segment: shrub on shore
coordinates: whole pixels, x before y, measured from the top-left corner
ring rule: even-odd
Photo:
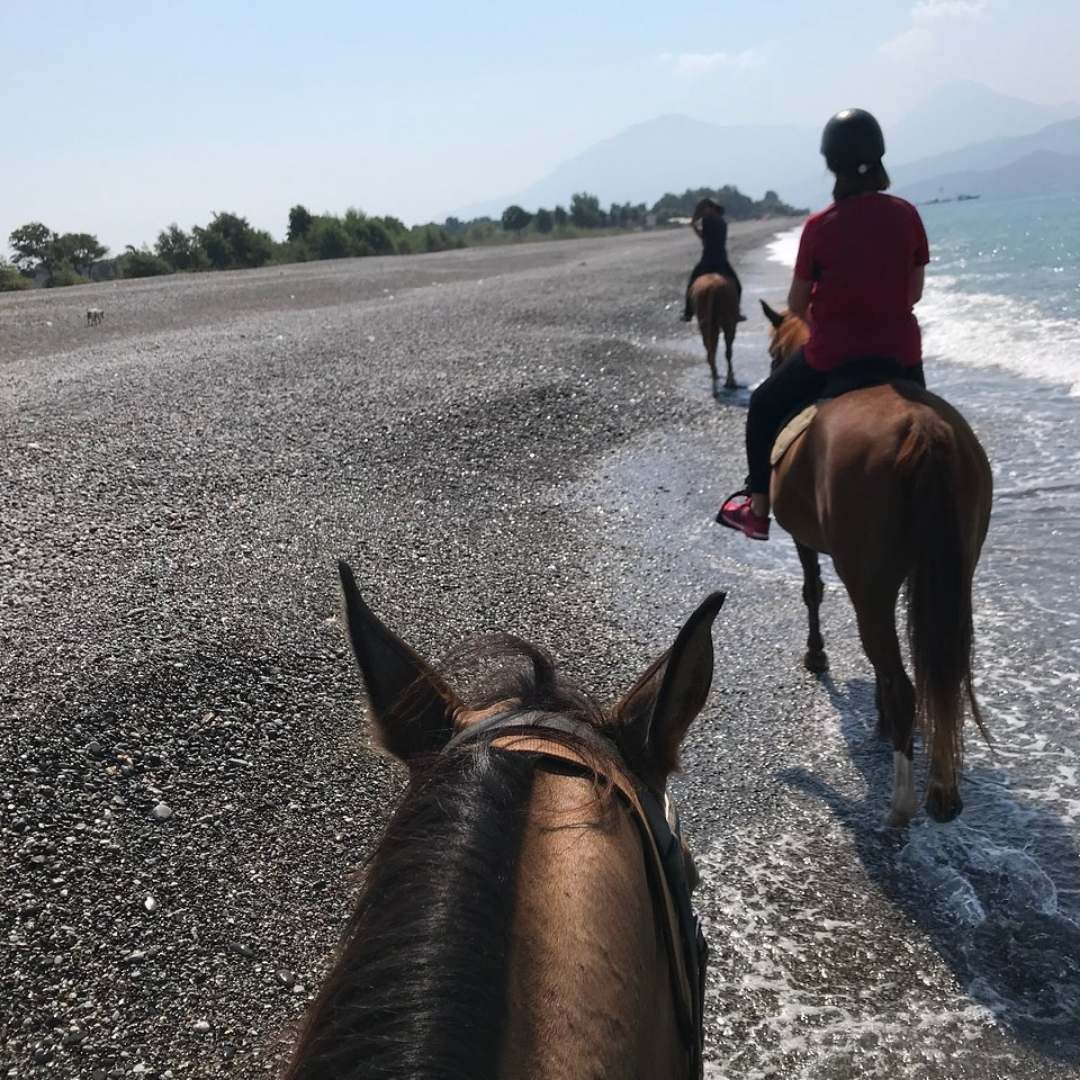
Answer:
[[[174,272],[174,268],[162,257],[146,249],[139,249],[129,246],[127,252],[117,260],[119,275],[126,279],[141,278],[166,275]]]
[[[11,292],[24,290],[32,288],[32,282],[15,267],[4,261],[0,261],[0,292]]]
[[[407,226],[394,216],[371,216],[351,207],[343,215],[315,214],[299,203],[288,210],[287,239],[277,243],[268,232],[253,227],[245,217],[231,212],[216,212],[205,226],[194,226],[189,233],[174,222],[160,232],[153,249],[131,247],[117,258],[105,259],[108,250],[91,234],[57,234],[38,221],[13,230],[8,240],[15,254],[13,267],[0,263],[0,292],[40,285],[61,286],[116,277],[133,278],[195,271],[252,268],[270,264],[356,257],[429,253],[464,247],[504,243],[514,239],[563,239],[667,224],[690,216],[699,199],[709,196],[723,202],[730,220],[805,214],[783,202],[773,190],[757,201],[728,185],[717,189],[701,188],[663,195],[650,209],[645,203],[613,203],[605,211],[596,195],[584,191],[572,195],[568,210],[561,205],[532,212],[516,203],[506,208],[499,221],[485,215],[468,221],[449,216],[444,222]]]

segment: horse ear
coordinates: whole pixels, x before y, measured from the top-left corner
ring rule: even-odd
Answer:
[[[378,741],[386,750],[408,765],[417,756],[439,752],[452,734],[454,712],[461,704],[435,670],[379,620],[361,597],[351,568],[343,560],[338,565],[341,580],[348,633],[367,691]]]
[[[712,625],[725,599],[725,593],[715,591],[702,603],[681,628],[672,647],[652,664],[614,708],[620,747],[643,780],[656,790],[663,790],[668,776],[678,768],[678,750],[689,726],[704,706],[711,686],[714,662]]]
[[[766,317],[774,329],[778,329],[784,320],[784,315],[774,310],[765,300],[760,300],[761,306]]]

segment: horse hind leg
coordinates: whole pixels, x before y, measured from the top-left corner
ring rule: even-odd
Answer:
[[[713,323],[712,314],[707,301],[699,298],[697,305],[697,319],[703,345],[706,352],[706,358],[714,386],[718,379],[716,364],[717,341]]]
[[[725,328],[724,332],[725,346],[725,356],[727,368],[727,374],[725,384],[725,388],[731,390],[736,388],[736,383],[732,364],[733,352],[734,328]]]
[[[707,348],[707,360],[710,371],[711,379],[714,384],[719,380],[719,376],[716,364],[716,347]]]
[[[823,584],[820,573],[820,563],[818,553],[796,541],[796,546],[804,574],[803,591],[803,599],[807,608],[809,629],[804,665],[806,670],[814,674],[822,674],[828,670],[828,661],[820,628],[819,613],[824,591]]]
[[[878,711],[878,733],[893,745],[893,791],[887,823],[890,827],[903,827],[915,815],[918,806],[913,775],[913,738],[915,711],[915,691],[904,668],[896,631],[895,612],[898,588],[883,587],[872,579],[863,590],[848,589],[855,607],[860,636],[867,656],[875,670]]]

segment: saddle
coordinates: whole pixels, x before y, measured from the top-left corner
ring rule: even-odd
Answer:
[[[831,372],[817,402],[804,407],[789,415],[782,425],[774,441],[770,455],[770,466],[774,468],[779,464],[790,447],[804,432],[816,416],[821,402],[835,398],[850,392],[890,383],[899,380],[912,381],[911,371],[892,359],[875,357],[851,362]]]

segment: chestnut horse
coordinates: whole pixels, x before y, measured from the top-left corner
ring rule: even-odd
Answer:
[[[727,374],[724,385],[729,391],[736,388],[732,364],[732,353],[739,313],[739,294],[734,282],[719,274],[709,273],[697,278],[691,288],[691,298],[695,307],[697,319],[714,385],[719,378],[716,363],[719,338],[722,331],[724,337]]]
[[[499,651],[463,652],[464,659],[504,665],[495,682],[466,705],[445,680],[376,617],[361,598],[349,567],[340,564],[349,634],[367,689],[377,742],[409,769],[409,784],[370,862],[337,959],[308,1013],[286,1074],[292,1080],[383,1078],[446,1080],[698,1077],[701,1073],[701,962],[686,959],[681,940],[682,913],[672,919],[672,904],[691,912],[692,862],[667,809],[666,779],[677,767],[680,742],[708,696],[713,670],[712,625],[724,595],[712,594],[685,623],[671,649],[652,664],[614,707],[606,711],[558,677],[546,654],[507,635]],[[642,806],[659,807],[660,826],[641,828]]]
[[[973,637],[972,580],[990,520],[993,478],[984,450],[964,418],[948,403],[910,381],[901,379],[847,392],[825,403],[773,470],[769,492],[776,519],[795,539],[804,574],[803,597],[810,617],[806,669],[819,674],[828,668],[818,616],[823,592],[818,553],[829,554],[855,608],[861,642],[875,671],[879,734],[894,745],[894,782],[889,825],[904,825],[917,810],[912,764],[914,725],[920,723],[931,763],[925,804],[934,820],[949,821],[962,810],[957,774],[962,762],[965,698],[981,731],[986,735],[972,686]],[[761,302],[773,328],[770,346],[774,369],[807,341],[809,331],[804,321],[788,313],[781,314]],[[897,635],[895,614],[900,588],[907,584],[907,629],[915,686],[906,673]]]

